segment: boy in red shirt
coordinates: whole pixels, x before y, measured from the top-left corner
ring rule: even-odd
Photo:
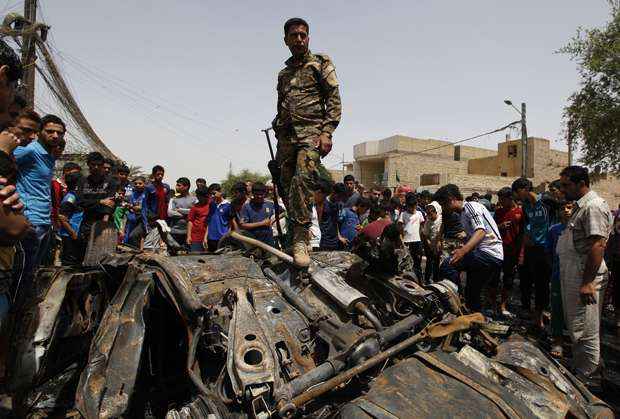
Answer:
[[[499,312],[503,317],[514,317],[507,309],[509,294],[512,289],[520,252],[522,248],[523,230],[523,226],[524,218],[522,210],[515,202],[513,196],[513,192],[510,187],[506,187],[497,192],[500,207],[495,212],[494,217],[502,237],[504,255],[503,266],[503,275],[501,297]],[[493,304],[496,304],[497,286],[490,287],[490,297]]]
[[[206,187],[200,187],[194,192],[198,201],[191,208],[188,216],[187,243],[190,247],[190,252],[201,252],[205,250],[203,243],[207,233],[210,216],[210,206],[211,202],[209,192]]]

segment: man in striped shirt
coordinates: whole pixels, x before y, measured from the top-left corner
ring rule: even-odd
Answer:
[[[497,225],[488,210],[481,204],[477,202],[465,202],[457,185],[449,184],[440,188],[436,193],[434,198],[441,206],[444,213],[458,213],[467,237],[465,244],[453,252],[450,258],[445,261],[440,269],[440,277],[451,279],[459,285],[459,271],[466,271],[466,286],[464,292],[467,306],[473,311],[481,310],[481,297],[482,291],[487,281],[498,281],[503,261],[503,253],[502,240]]]

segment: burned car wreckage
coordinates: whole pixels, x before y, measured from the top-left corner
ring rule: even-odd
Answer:
[[[274,251],[268,254],[233,232],[224,248],[215,254],[170,255],[98,249],[97,262],[81,268],[53,268],[41,270],[21,312],[15,316],[8,366],[8,386],[19,417],[159,417],[163,418],[290,417],[404,418],[409,417],[613,417],[612,411],[559,364],[552,360],[532,343],[517,335],[498,337],[489,332],[482,314],[465,312],[454,285],[446,280],[423,287],[410,273],[394,275],[378,270],[355,254],[344,252],[316,252],[308,272],[296,271],[287,255]]]

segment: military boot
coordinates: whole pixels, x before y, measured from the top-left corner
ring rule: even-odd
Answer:
[[[303,226],[295,226],[293,233],[293,253],[294,263],[299,267],[303,268],[307,268],[310,263],[310,259],[308,246],[309,244],[308,229]]]

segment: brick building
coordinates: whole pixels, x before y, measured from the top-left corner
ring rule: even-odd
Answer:
[[[458,184],[466,195],[475,192],[495,192],[502,187],[510,185],[521,173],[522,149],[521,140],[508,140],[498,144],[497,150],[461,145],[454,145],[448,142],[434,139],[421,139],[398,135],[379,140],[363,142],[354,146],[352,172],[359,181],[368,187],[375,185],[383,187],[394,187],[399,184],[407,184],[417,188],[433,190],[444,184],[453,183]],[[568,153],[551,148],[549,139],[530,137],[528,141],[528,157],[527,174],[536,186],[558,179],[561,169],[568,165]],[[620,180],[602,175],[594,187],[615,209],[620,201]]]

